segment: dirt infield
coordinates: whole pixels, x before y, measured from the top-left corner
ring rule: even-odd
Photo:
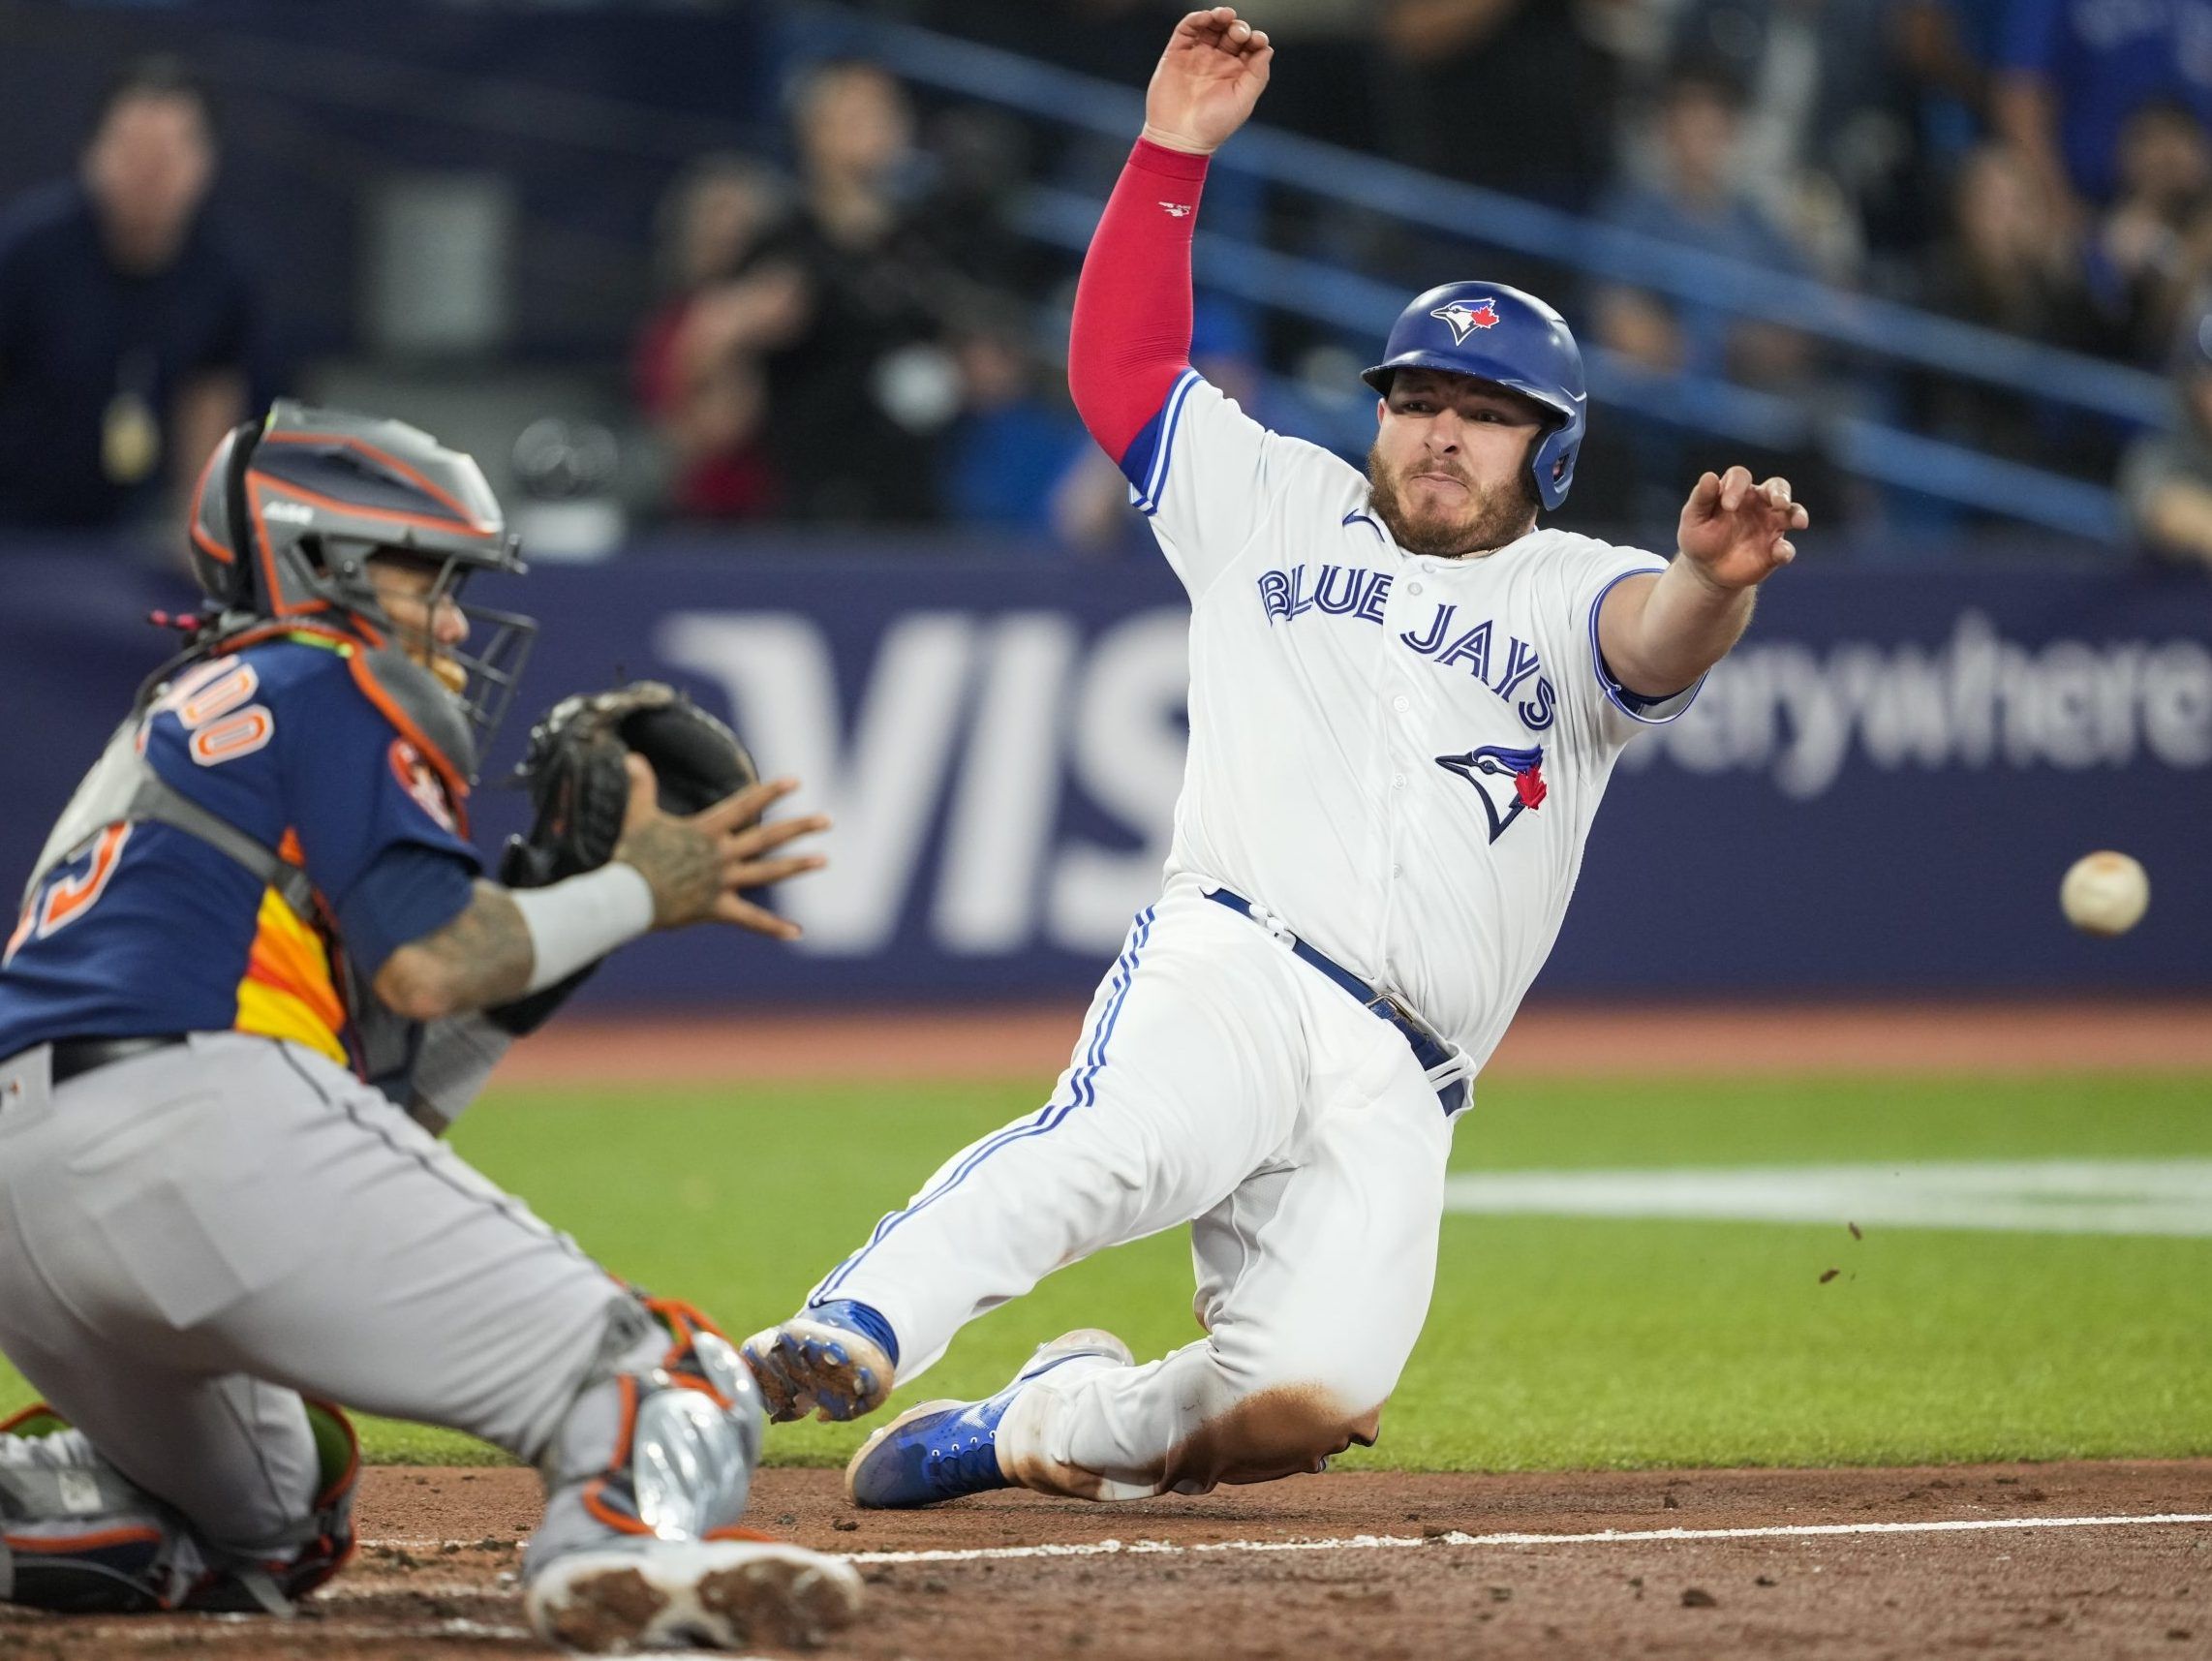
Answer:
[[[2124,1000],[1927,1001],[1797,1004],[1532,1004],[1521,1012],[1485,1073],[1486,1078],[1704,1074],[2126,1071],[2212,1071],[2212,1000],[2146,999]],[[1050,1080],[1065,1065],[1082,1022],[1083,1005],[1066,1004],[820,1012],[751,1010],[650,1020],[581,1016],[553,1026],[513,1050],[499,1071],[500,1083],[604,1085],[777,1079],[918,1080],[1019,1077]]]
[[[1333,1660],[1337,1656],[1847,1661],[1959,1654],[2021,1660],[2212,1657],[2212,1460],[1870,1470],[1426,1475],[1344,1473],[1119,1508],[1000,1494],[917,1514],[853,1512],[833,1471],[773,1469],[760,1474],[749,1522],[808,1545],[857,1556],[871,1584],[864,1621],[816,1654],[879,1661]],[[91,1661],[191,1650],[244,1661],[427,1661],[550,1654],[526,1632],[514,1576],[539,1506],[527,1470],[389,1468],[367,1472],[359,1510],[364,1549],[350,1572],[289,1624],[261,1617],[63,1619],[0,1607],[0,1659]],[[2212,1000],[2171,1001],[1528,1009],[1489,1069],[1491,1076],[2212,1070]],[[1024,1008],[566,1023],[515,1050],[502,1082],[609,1085],[779,1079],[1050,1078],[1064,1062],[1083,1011],[1060,1005]]]
[[[1970,1653],[2009,1658],[2212,1656],[2212,1461],[1826,1472],[1722,1471],[1484,1476],[1340,1474],[1113,1509],[1013,1493],[906,1515],[850,1511],[833,1472],[774,1470],[761,1474],[752,1520],[809,1545],[860,1555],[871,1588],[864,1622],[818,1653],[835,1656],[995,1661],[1035,1656],[1287,1658],[1319,1655],[1674,1656],[1701,1661],[1785,1655],[1805,1661]],[[512,1577],[538,1504],[530,1472],[381,1469],[368,1473],[360,1513],[367,1546],[353,1569],[292,1625],[256,1617],[69,1620],[0,1610],[0,1655],[96,1661],[189,1648],[246,1661],[292,1657],[419,1659],[546,1654],[525,1633]],[[1732,1538],[1658,1537],[1666,1531],[1768,1530]]]

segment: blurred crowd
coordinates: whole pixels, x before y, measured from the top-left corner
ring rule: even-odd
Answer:
[[[2212,0],[1254,0],[1245,10],[1281,46],[1262,120],[1635,233],[2174,378],[2174,423],[2162,433],[1964,377],[1882,369],[1773,316],[1495,255],[1320,196],[1305,203],[1222,181],[1209,224],[1408,287],[1482,269],[1545,292],[1619,363],[1656,377],[1689,376],[1892,420],[1926,436],[2075,478],[2117,482],[2138,538],[2182,559],[2212,562]],[[657,509],[681,521],[998,527],[1057,549],[1119,550],[1137,536],[1119,478],[1075,423],[1059,376],[1073,259],[1022,233],[1024,189],[1039,180],[1098,194],[1119,157],[980,107],[930,101],[874,63],[799,63],[763,141],[694,158],[670,179],[655,222],[655,301],[637,325],[628,375],[639,428],[660,457]],[[11,204],[0,224],[0,519],[18,525],[119,524],[168,499],[225,424],[279,385],[246,263],[203,206],[218,159],[210,101],[180,64],[134,65],[99,108],[77,176]],[[864,9],[1133,83],[1183,5],[1156,0],[881,0]],[[1303,388],[1326,399],[1366,346],[1202,294],[1194,356],[1264,415],[1296,426]],[[1690,428],[1624,417],[1575,507],[1599,522],[1649,522],[1706,450]],[[1899,511],[1826,473],[1824,456],[1778,441],[1775,461],[1810,475],[1843,513]]]

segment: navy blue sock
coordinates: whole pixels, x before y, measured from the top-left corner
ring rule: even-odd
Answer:
[[[874,1307],[852,1300],[836,1300],[814,1307],[807,1311],[811,1316],[853,1330],[868,1338],[881,1349],[895,1367],[898,1363],[900,1351],[896,1337],[886,1319]]]

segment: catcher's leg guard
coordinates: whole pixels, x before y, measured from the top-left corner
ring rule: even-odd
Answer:
[[[596,1367],[539,1461],[548,1489],[546,1517],[524,1560],[526,1609],[542,1637],[572,1648],[600,1651],[664,1646],[809,1645],[854,1617],[862,1594],[851,1565],[734,1526],[747,1502],[765,1420],[757,1388],[735,1349],[698,1311],[681,1304],[648,1300],[618,1307]]]
[[[70,1614],[131,1614],[179,1610],[290,1614],[294,1601],[328,1582],[350,1557],[355,1544],[351,1512],[358,1474],[357,1440],[344,1412],[326,1403],[305,1402],[324,1479],[312,1513],[278,1537],[218,1546],[113,1468],[81,1433],[42,1403],[0,1424],[0,1601]]]

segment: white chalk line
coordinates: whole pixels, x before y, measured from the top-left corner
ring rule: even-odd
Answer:
[[[507,1574],[492,1582],[429,1581],[409,1577],[404,1583],[364,1584],[349,1578],[317,1590],[315,1602],[369,1602],[400,1596],[468,1598],[502,1597],[515,1593],[520,1587],[516,1577]]]
[[[2212,1237],[2212,1158],[2152,1160],[1902,1161],[1877,1164],[1459,1173],[1446,1181],[1446,1210],[1459,1215],[1533,1215],[1895,1227],[2067,1234]]]
[[[1361,1535],[1308,1540],[1236,1540],[1186,1544],[1161,1540],[1119,1540],[1009,1547],[842,1553],[847,1562],[870,1565],[922,1564],[1129,1555],[1182,1555],[1365,1550],[1433,1550],[1442,1547],[1546,1546],[1717,1540],[1807,1538],[2034,1529],[2103,1528],[2212,1524],[2212,1513],[2069,1517],[2029,1517],[1713,1528],[1611,1529],[1582,1533],[1502,1532],[1475,1534],[1455,1530],[1431,1536]],[[437,1551],[445,1541],[385,1540],[363,1545],[422,1552]]]
[[[309,1646],[331,1640],[417,1643],[438,1639],[536,1642],[536,1635],[528,1627],[448,1618],[428,1622],[385,1622],[348,1620],[285,1621],[259,1615],[193,1615],[173,1618],[190,1621],[193,1643],[219,1643],[228,1637],[264,1645],[278,1632],[296,1632]],[[74,1622],[57,1630],[71,1641],[93,1640],[118,1646],[175,1646],[179,1635],[174,1625],[121,1624],[85,1626]],[[20,1630],[36,1635],[42,1628],[27,1622]]]

